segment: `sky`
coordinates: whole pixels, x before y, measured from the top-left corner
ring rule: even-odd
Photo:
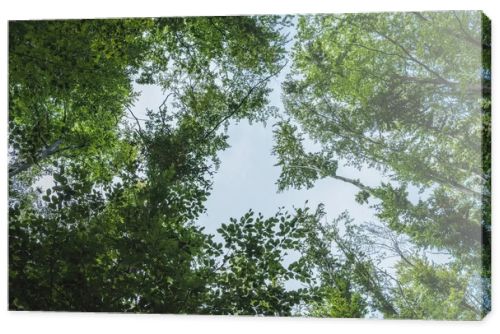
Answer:
[[[307,199],[309,207],[314,208],[321,203],[325,205],[326,219],[331,220],[347,210],[357,223],[373,220],[373,210],[366,205],[359,205],[354,198],[359,189],[350,184],[330,178],[317,181],[313,188],[297,190],[291,189],[278,193],[276,183],[280,173],[280,167],[275,165],[277,161],[272,154],[273,140],[273,122],[250,124],[244,120],[238,123],[232,122],[228,129],[230,147],[223,151],[219,152],[220,167],[213,179],[213,189],[206,203],[206,212],[199,217],[198,224],[205,227],[206,232],[214,234],[222,223],[228,223],[231,217],[238,219],[251,209],[256,212],[261,212],[265,217],[274,216],[281,206],[291,213],[294,207],[304,207]],[[135,85],[135,90],[141,94],[132,109],[135,115],[140,118],[145,118],[145,108],[156,109],[163,100],[161,88],[154,86]],[[358,178],[367,185],[378,185],[382,179],[380,173],[373,169],[366,169],[359,171],[352,168],[339,166],[338,174],[348,177]],[[277,107],[282,114],[284,110],[281,100],[281,85],[289,69],[288,67],[278,76],[270,80],[269,87],[273,89],[270,95],[270,105]],[[306,149],[314,150],[314,142],[305,142]]]
[[[360,191],[354,185],[331,178],[317,180],[311,189],[289,189],[279,193],[276,183],[280,174],[280,167],[274,165],[278,162],[272,154],[273,142],[273,119],[267,121],[267,125],[255,122],[251,125],[245,120],[230,123],[227,132],[229,148],[219,152],[220,167],[213,177],[213,188],[205,204],[206,210],[197,220],[197,225],[205,227],[205,232],[215,235],[215,241],[220,242],[223,238],[216,231],[223,223],[228,224],[230,218],[238,219],[251,209],[257,213],[262,213],[265,218],[273,216],[282,208],[290,213],[296,208],[303,208],[307,205],[312,211],[320,204],[324,204],[325,220],[331,221],[347,210],[354,224],[374,223],[378,221],[374,214],[375,210],[368,204],[361,205],[355,201],[355,195]],[[156,110],[164,99],[164,94],[159,86],[134,84],[135,91],[141,93],[132,109],[135,115],[142,120],[146,118],[146,109]],[[351,166],[343,166],[341,160],[336,174],[359,180],[367,186],[378,186],[383,181],[389,181],[379,171],[368,167],[358,170]],[[281,100],[281,85],[290,70],[290,60],[289,63],[279,75],[270,79],[268,86],[273,90],[270,94],[270,105],[278,108],[280,114],[284,115],[284,107]],[[414,204],[420,198],[425,198],[431,191],[419,195],[418,189],[409,185],[409,198]],[[394,265],[398,258],[393,256],[385,259],[382,265],[390,272],[394,273]],[[304,146],[307,151],[315,151],[320,146],[305,138]],[[446,255],[428,254],[434,261],[443,263],[449,259]],[[288,288],[295,288],[297,284],[289,281]],[[290,258],[286,262],[295,260]],[[343,227],[339,226],[341,232]]]
[[[233,121],[228,128],[228,140],[229,148],[219,153],[220,167],[213,179],[213,189],[206,203],[206,212],[198,218],[198,224],[205,227],[205,231],[212,234],[217,234],[216,230],[224,223],[228,223],[230,218],[239,218],[251,209],[257,213],[261,213],[266,217],[274,216],[281,207],[291,213],[294,208],[304,208],[306,204],[313,210],[320,204],[324,204],[325,219],[332,220],[347,210],[356,224],[374,220],[373,210],[367,205],[360,205],[355,200],[355,195],[360,191],[355,186],[332,178],[318,180],[311,189],[289,189],[279,193],[276,183],[280,174],[280,167],[274,165],[278,162],[272,154],[273,140],[273,121],[269,120],[266,125],[259,123],[250,124],[244,120],[237,123]],[[150,85],[148,86],[135,84],[134,90],[141,93],[133,109],[135,116],[145,118],[145,108],[156,110],[163,99],[164,95],[160,87]],[[374,169],[366,168],[361,171],[339,164],[337,174],[359,180],[369,186],[378,185],[383,179],[382,175]],[[284,107],[281,100],[281,85],[290,70],[291,60],[277,76],[270,79],[267,86],[272,89],[270,96],[270,105],[278,108],[280,114],[284,115]],[[290,54],[296,31],[294,27],[297,22],[294,18],[294,25],[282,32],[288,34],[290,42],[285,46]],[[305,138],[304,144],[305,150],[315,151],[315,144]]]
[[[221,164],[213,179],[213,189],[206,203],[206,212],[199,217],[197,223],[205,227],[205,231],[214,235],[222,223],[228,223],[230,218],[239,218],[251,209],[257,213],[261,213],[266,217],[274,216],[282,206],[291,213],[294,208],[304,208],[307,199],[309,208],[314,209],[320,204],[324,204],[325,219],[331,220],[347,210],[356,224],[374,220],[373,211],[368,205],[360,205],[355,200],[355,196],[359,189],[352,185],[332,178],[318,180],[311,189],[289,189],[279,193],[276,183],[280,174],[280,167],[275,165],[278,160],[272,155],[273,139],[273,122],[249,124],[245,119],[237,123],[233,121],[228,128],[228,140],[229,148],[218,153]],[[146,109],[156,110],[165,97],[160,86],[134,84],[134,90],[141,94],[131,109],[139,119],[146,119]],[[339,175],[356,179],[369,186],[376,186],[383,178],[379,172],[373,169],[366,168],[361,171],[340,165],[337,171]],[[288,66],[282,73],[270,80],[269,87],[273,89],[270,95],[270,105],[277,107],[280,113],[285,112],[281,99],[281,85],[289,69]],[[45,176],[34,185],[44,189],[53,185],[53,177]],[[307,150],[315,150],[315,144],[307,139],[303,144]]]
[[[317,180],[311,189],[289,189],[279,193],[276,183],[280,174],[280,167],[274,165],[278,162],[272,154],[273,140],[273,121],[269,120],[266,124],[255,122],[251,124],[245,120],[239,122],[232,122],[228,128],[228,140],[229,148],[219,152],[220,167],[213,177],[213,188],[205,204],[206,211],[196,220],[197,225],[205,227],[205,232],[215,236],[214,241],[219,242],[224,241],[217,231],[223,223],[228,224],[231,217],[238,219],[251,209],[267,218],[273,216],[282,208],[290,213],[296,208],[305,208],[306,204],[313,212],[319,204],[323,204],[325,215],[323,219],[331,221],[347,210],[356,225],[375,220],[374,211],[367,205],[360,205],[355,200],[355,195],[360,191],[355,186],[332,178]],[[146,109],[156,110],[164,99],[162,90],[159,86],[135,84],[134,90],[141,93],[132,110],[139,119],[146,119]],[[383,178],[379,172],[373,169],[366,168],[361,171],[339,164],[338,175],[357,179],[369,186],[378,185]],[[281,98],[281,84],[289,70],[288,65],[278,76],[271,79],[268,86],[273,89],[270,95],[270,105],[277,107],[280,114],[285,113]],[[290,280],[284,283],[288,289],[296,289],[303,286],[299,281]],[[299,254],[292,251],[284,260],[285,264],[293,262]],[[304,149],[313,151],[317,145],[305,138]],[[386,264],[389,270],[394,263],[395,258],[389,258]],[[344,228],[339,226],[340,232]]]

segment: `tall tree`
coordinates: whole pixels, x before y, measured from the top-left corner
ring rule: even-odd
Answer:
[[[42,310],[158,312],[165,313],[197,313],[207,304],[208,288],[214,274],[210,265],[215,255],[210,236],[194,223],[202,212],[211,187],[211,177],[217,166],[216,153],[227,146],[223,128],[232,119],[262,120],[267,117],[267,81],[284,66],[284,37],[280,34],[282,19],[278,17],[242,17],[238,18],[202,18],[12,22],[10,26],[9,65],[10,150],[9,261],[9,304],[11,309]],[[135,96],[132,87],[133,80],[143,84],[159,84],[165,89],[165,101],[158,101],[159,109],[146,112],[146,120],[137,118],[132,108]],[[35,182],[45,175],[45,183],[53,183],[46,189],[35,189]]]
[[[316,179],[329,177],[352,184],[360,190],[356,198],[360,203],[370,203],[375,208],[377,217],[396,233],[408,236],[416,248],[426,251],[447,252],[456,266],[470,273],[467,289],[474,288],[488,295],[488,284],[477,283],[489,280],[489,252],[490,224],[488,204],[490,200],[488,158],[483,156],[488,146],[488,121],[490,98],[490,72],[488,64],[488,20],[478,12],[448,12],[444,13],[403,13],[324,15],[303,17],[299,19],[297,41],[294,47],[292,71],[284,85],[284,104],[291,121],[281,123],[277,129],[275,150],[282,173],[278,183],[279,189],[290,187],[311,187]],[[336,172],[340,163],[361,169],[368,167],[377,169],[389,180],[376,187],[364,185],[359,179],[348,178]],[[479,317],[489,310],[488,298],[476,304],[473,315],[463,306],[464,317]],[[301,132],[321,145],[319,153],[304,151]],[[409,200],[409,186],[416,187],[422,192],[418,204]],[[449,317],[462,317],[457,312]]]
[[[281,25],[287,25],[287,18],[271,17],[130,19],[120,20],[24,21],[10,22],[9,45],[9,145],[11,156],[10,172],[11,178],[37,164],[43,167],[43,162],[52,157],[67,156],[72,158],[92,156],[94,160],[104,155],[103,164],[110,160],[107,148],[112,147],[119,136],[119,124],[136,97],[132,85],[133,80],[143,84],[158,84],[174,95],[176,111],[170,118],[188,114],[206,127],[205,139],[215,134],[217,129],[231,118],[261,119],[266,117],[267,81],[283,67],[284,37],[280,33]]]

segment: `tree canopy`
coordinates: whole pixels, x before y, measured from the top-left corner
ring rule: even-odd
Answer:
[[[478,12],[445,12],[288,16],[204,17],[38,21],[11,21],[9,25],[9,308],[13,310],[40,310],[338,317],[384,316],[388,318],[479,319],[490,310],[490,266],[491,82],[489,20]],[[241,121],[274,123],[274,156],[281,172],[276,191],[314,187],[317,180],[329,177],[357,188],[356,202],[373,208],[374,222],[356,222],[347,211],[328,220],[324,205],[312,206],[307,201],[266,216],[256,208],[221,223],[215,234],[207,233],[198,221],[212,192],[221,152],[229,147],[228,125]],[[141,85],[160,87],[163,95],[156,108],[138,112],[136,106]],[[269,83],[290,64],[291,68],[282,87],[284,111],[271,104]],[[362,176],[365,169],[376,169],[384,181],[377,185],[363,183]],[[347,165],[359,178],[339,173]],[[316,142],[317,151],[307,150],[306,139]]]
[[[484,30],[488,23],[488,19],[476,12],[445,12],[441,13],[399,13],[326,15],[306,16],[299,19],[297,37],[293,51],[293,69],[283,87],[286,112],[290,119],[283,121],[275,132],[276,140],[275,153],[283,170],[277,185],[282,190],[291,187],[312,187],[315,180],[329,177],[351,184],[359,189],[356,201],[373,206],[380,222],[394,234],[406,236],[413,246],[407,250],[396,249],[401,261],[397,282],[402,287],[394,296],[398,308],[385,315],[408,317],[421,306],[400,303],[406,287],[440,292],[432,296],[461,299],[458,310],[451,314],[415,313],[413,317],[446,318],[475,318],[488,311],[489,300],[473,295],[482,293],[490,277],[489,259],[491,223],[487,204],[490,200],[490,160],[483,153],[489,150],[489,127],[484,123],[490,113],[490,69],[484,49],[488,49],[489,41]],[[360,170],[367,167],[376,168],[388,180],[375,187],[365,185],[358,179],[349,178],[337,173],[338,165],[351,166]],[[423,265],[437,280],[411,282],[411,271]],[[447,267],[427,260],[425,255],[433,252],[446,253],[450,258]],[[320,152],[306,152],[303,146],[304,134],[321,145]],[[440,285],[440,280],[458,279],[464,273],[456,271],[466,271],[464,281],[455,284],[453,289]],[[444,300],[427,297],[430,304],[440,305]],[[410,200],[409,191],[419,194],[417,202]],[[415,263],[406,259],[409,255],[418,257]]]

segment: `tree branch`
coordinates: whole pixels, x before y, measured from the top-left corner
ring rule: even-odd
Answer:
[[[86,143],[78,145],[74,145],[65,147],[59,147],[62,143],[62,139],[59,139],[48,147],[47,147],[37,154],[32,161],[19,161],[12,164],[9,168],[9,179],[31,168],[34,164],[54,155],[68,150],[73,150],[81,148],[88,146],[88,144]]]
[[[133,117],[135,120],[138,126],[138,131],[141,138],[144,138],[144,136],[141,125],[139,120],[132,111],[129,106],[126,106],[126,108]]]
[[[431,69],[430,67],[423,63],[412,55],[406,48],[395,40],[388,36],[387,35],[375,30],[375,32],[389,41],[397,47],[401,49],[408,57],[409,59],[418,64],[426,70],[437,78],[443,83],[447,84],[451,84],[449,83],[451,82],[444,78],[437,72]]]
[[[267,81],[281,72],[285,68],[288,63],[288,61],[276,71],[272,73],[258,82],[248,90],[247,94],[243,98],[233,110],[232,110],[218,122],[216,124],[212,129],[208,131],[202,139],[202,141],[206,140],[211,135],[226,121],[231,117],[236,114],[251,95],[258,87]]]

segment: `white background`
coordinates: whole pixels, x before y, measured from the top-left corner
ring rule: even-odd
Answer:
[[[331,319],[268,318],[201,316],[96,314],[40,312],[8,312],[7,251],[7,123],[7,57],[8,53],[7,34],[7,21],[15,19],[33,19],[160,16],[197,15],[282,14],[330,12],[334,13],[351,12],[445,10],[457,9],[482,10],[492,19],[493,55],[493,78],[498,77],[496,45],[500,45],[498,23],[500,16],[500,1],[474,0],[419,0],[414,2],[383,0],[351,0],[347,1],[291,0],[246,0],[241,2],[216,0],[175,0],[170,3],[165,0],[146,0],[136,1],[126,0],[106,2],[102,0],[70,1],[42,0],[37,1],[3,0],[0,4],[1,29],[0,36],[1,51],[0,56],[0,95],[3,107],[0,113],[0,258],[0,332],[5,333],[103,333],[108,332],[112,333],[181,332],[224,333],[324,333],[328,332],[367,333],[455,333],[490,333],[500,331],[499,289],[498,280],[499,256],[495,256],[500,236],[500,229],[493,227],[493,310],[482,322],[457,322]],[[499,165],[498,131],[500,127],[498,113],[498,91],[494,86],[493,107],[493,173]],[[500,181],[493,175],[493,222],[494,226],[498,223],[499,209],[496,190]]]

